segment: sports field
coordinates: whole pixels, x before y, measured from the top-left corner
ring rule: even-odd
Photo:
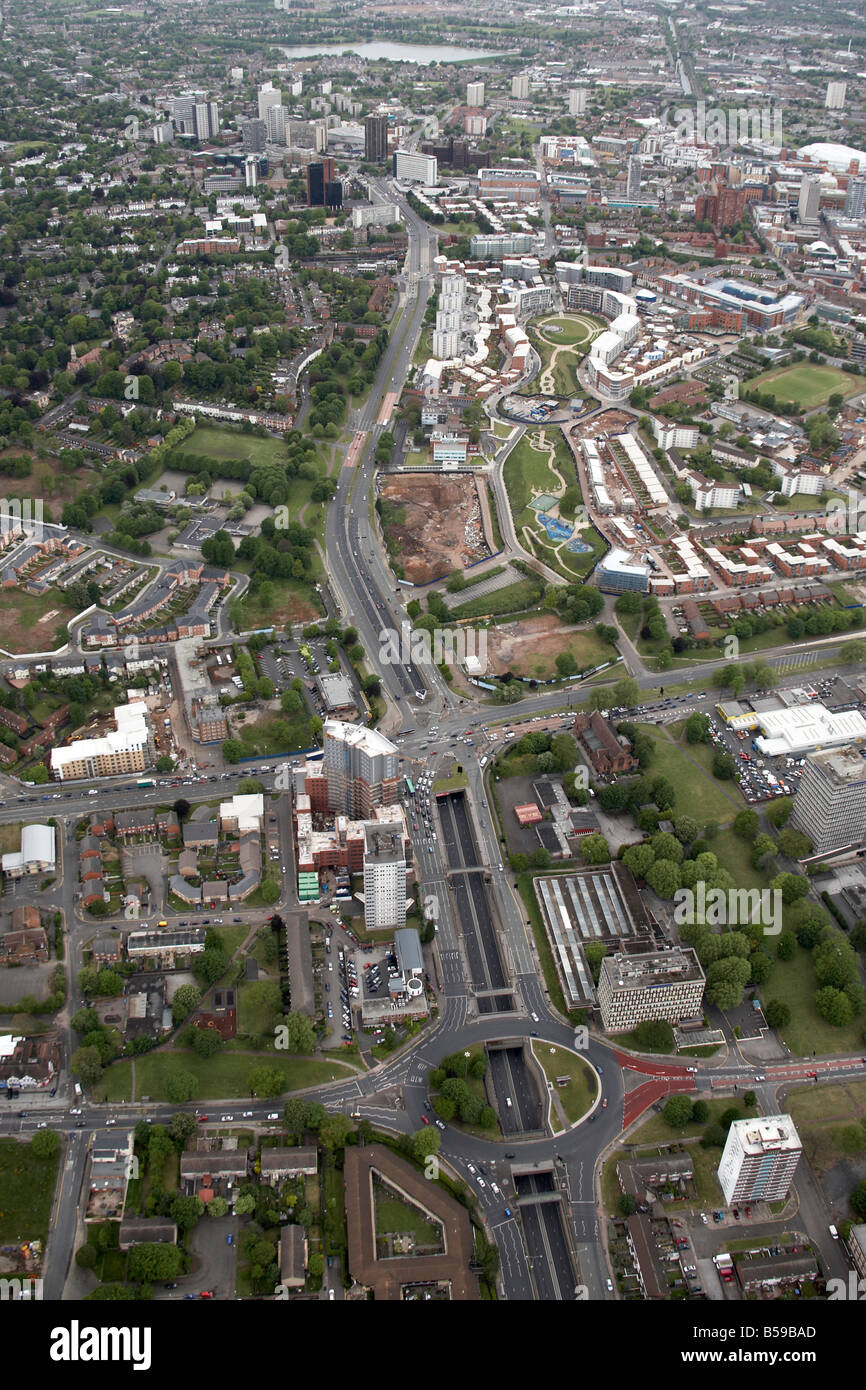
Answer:
[[[774,369],[749,380],[745,389],[772,392],[779,403],[790,402],[807,411],[826,403],[832,393],[848,395],[862,389],[861,381],[836,368],[806,363],[799,363],[791,366]]]

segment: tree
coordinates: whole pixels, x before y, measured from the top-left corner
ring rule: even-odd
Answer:
[[[93,1085],[101,1078],[103,1068],[101,1056],[97,1048],[92,1046],[78,1048],[70,1057],[70,1069],[84,1085]]]
[[[809,881],[805,875],[800,874],[780,873],[770,880],[770,888],[781,890],[783,903],[789,905],[806,896],[809,890]]]
[[[417,1162],[423,1164],[427,1158],[438,1153],[440,1147],[441,1135],[439,1129],[428,1125],[412,1133],[411,1138],[411,1150],[413,1159]]]
[[[859,1182],[849,1198],[850,1204],[855,1213],[861,1221],[866,1221],[866,1179]]]
[[[669,1098],[662,1113],[666,1123],[673,1128],[681,1128],[692,1120],[693,1106],[692,1100],[686,1095],[676,1095]]]
[[[618,1199],[618,1208],[621,1215],[625,1218],[630,1217],[636,1210],[636,1200],[630,1193],[622,1192]]]
[[[233,738],[229,738],[224,740],[221,746],[222,755],[226,762],[233,764],[238,762],[243,755],[244,751],[244,746],[241,741]]]
[[[205,984],[210,985],[216,982],[227,970],[229,963],[229,957],[221,948],[211,947],[206,949],[196,959],[194,966],[194,972]]]
[[[756,1092],[750,1090],[743,1094],[743,1103],[745,1107],[750,1108],[755,1107],[757,1103]]]
[[[670,860],[659,860],[652,865],[648,871],[646,877],[647,882],[660,897],[668,900],[672,899],[680,885],[680,873],[678,865]]]
[[[326,1116],[319,1129],[319,1140],[325,1149],[332,1150],[344,1147],[349,1136],[353,1130],[353,1125],[349,1116],[337,1112]]]
[[[784,931],[780,935],[776,944],[776,950],[777,958],[784,961],[793,959],[797,949],[797,939],[794,933],[790,931]]]
[[[851,1022],[854,1016],[854,1008],[847,994],[832,986],[828,985],[817,991],[814,997],[814,1003],[816,1010],[831,1026],[842,1027]]]
[[[813,846],[811,840],[801,831],[791,828],[781,829],[778,836],[778,850],[788,858],[799,860],[811,854]]]
[[[316,1045],[316,1034],[312,1021],[305,1015],[297,1011],[291,1011],[283,1021],[287,1048],[290,1052],[308,1054],[314,1052]]]
[[[60,1150],[60,1135],[55,1131],[47,1129],[36,1132],[30,1143],[30,1151],[34,1157],[40,1160],[48,1160],[54,1158]]]
[[[611,858],[611,852],[606,838],[601,833],[592,833],[580,837],[579,848],[582,860],[585,864],[590,865],[609,863]]]
[[[201,992],[196,984],[188,984],[180,986],[172,999],[172,1017],[175,1024],[181,1023],[197,1005],[201,997]]]
[[[703,742],[709,742],[710,732],[710,720],[708,715],[696,711],[685,722],[685,733],[687,741],[692,744]]]
[[[79,1267],[87,1269],[93,1269],[99,1257],[98,1252],[95,1246],[89,1242],[79,1247],[76,1252],[75,1257],[76,1263]]]
[[[198,1091],[198,1079],[194,1073],[186,1071],[177,1071],[170,1073],[165,1082],[165,1090],[166,1098],[172,1103],[183,1103],[194,1099]]]
[[[754,841],[758,833],[760,824],[758,814],[751,809],[745,808],[734,817],[732,828],[738,837],[746,841]]]
[[[204,1212],[204,1204],[198,1196],[176,1196],[171,1204],[170,1213],[171,1217],[176,1223],[180,1231],[188,1231],[193,1229],[200,1217]]]
[[[279,899],[281,892],[280,884],[277,880],[271,877],[266,877],[262,882],[260,886],[260,894],[262,899],[265,903],[270,905],[276,903]]]
[[[170,1136],[175,1143],[182,1147],[196,1130],[196,1121],[194,1116],[185,1112],[177,1112],[172,1117],[169,1123],[168,1130]]]
[[[784,1029],[791,1021],[791,1005],[785,1004],[784,999],[771,999],[763,1014],[772,1029]]]
[[[650,1052],[670,1052],[673,1048],[674,1037],[671,1025],[663,1020],[645,1020],[637,1024],[634,1030],[635,1039],[640,1050]]]
[[[225,1216],[229,1210],[229,1204],[225,1198],[217,1196],[208,1204],[207,1209],[208,1215],[215,1218],[219,1218]]]
[[[251,1094],[265,1098],[272,1098],[278,1096],[285,1088],[285,1080],[281,1069],[273,1066],[262,1065],[253,1069],[249,1074],[247,1084]]]
[[[159,1244],[152,1241],[133,1245],[127,1253],[127,1278],[134,1282],[151,1282],[172,1277],[180,1271],[183,1256],[181,1250],[175,1245]]]
[[[196,1027],[191,1030],[191,1044],[196,1055],[203,1059],[209,1059],[222,1049],[222,1039],[216,1029],[209,1027],[200,1028]]]
[[[698,1100],[693,1103],[692,1112],[692,1120],[694,1123],[705,1124],[709,1118],[709,1107],[706,1101],[702,1100]]]

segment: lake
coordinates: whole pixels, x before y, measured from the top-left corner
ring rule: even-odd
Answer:
[[[490,52],[453,46],[428,46],[386,42],[360,42],[355,44],[291,47],[277,45],[288,58],[308,58],[333,54],[353,53],[365,59],[413,63],[419,65],[427,65],[438,62],[453,62],[469,60],[482,60],[502,55]]]

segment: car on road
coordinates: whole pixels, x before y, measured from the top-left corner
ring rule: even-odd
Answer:
[[[37,1126],[38,1129],[47,1128],[48,1126],[48,1122],[40,1122]]]
[[[606,1288],[608,1292],[613,1292],[613,1284],[611,1279],[607,1277],[606,1282]]]
[[[233,1245],[233,1234],[229,1233],[226,1238],[226,1243],[229,1245]]]
[[[242,1118],[249,1118],[253,1117],[253,1112],[242,1112]]]
[[[422,1115],[421,1118],[422,1124],[429,1125],[430,1121],[426,1115]]]
[[[214,1296],[214,1292],[207,1290],[205,1290],[200,1292],[200,1297],[204,1299],[212,1299]]]
[[[267,1120],[279,1120],[279,1112],[272,1112],[267,1115]]]
[[[602,1101],[602,1108],[606,1110],[608,1103],[608,1099],[606,1096]]]
[[[167,1283],[163,1285],[163,1288],[167,1290],[172,1290],[178,1288],[177,1283],[171,1282],[173,1283]]]
[[[435,1122],[436,1126],[440,1128],[440,1130],[444,1130],[446,1126],[440,1119],[436,1119]]]
[[[81,1115],[83,1112],[80,1107],[76,1107],[69,1110],[70,1115]]]
[[[230,1122],[234,1120],[234,1116],[229,1114],[221,1116],[221,1122]]]

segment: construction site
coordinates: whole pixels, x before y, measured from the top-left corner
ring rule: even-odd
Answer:
[[[493,554],[487,482],[473,473],[416,473],[390,474],[379,479],[377,510],[386,547],[391,560],[399,566],[406,581],[422,587],[455,571],[462,571]]]

